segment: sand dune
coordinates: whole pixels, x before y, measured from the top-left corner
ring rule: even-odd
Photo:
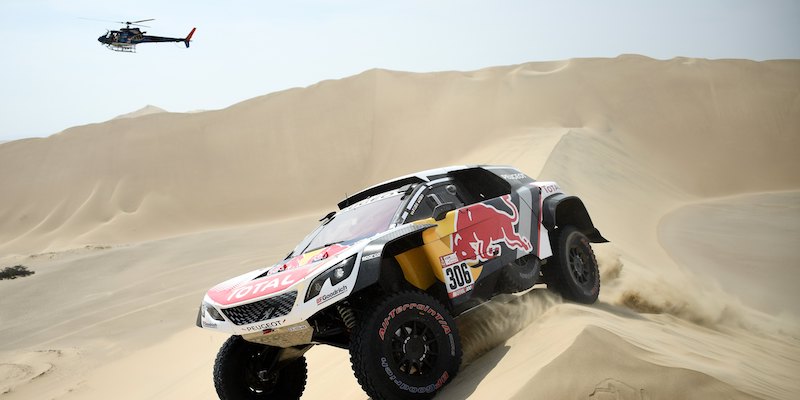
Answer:
[[[794,279],[783,279],[794,277],[800,262],[800,255],[795,251],[800,235],[800,191],[749,194],[709,200],[680,208],[663,219],[659,232],[660,240],[677,261],[690,268],[699,275],[717,282],[728,292],[737,293],[746,304],[768,313],[782,315],[786,318],[800,318],[800,293],[796,292]]]
[[[145,107],[129,113],[123,114],[113,118],[113,119],[134,118],[146,115],[161,113],[167,112],[167,111],[156,106],[150,105],[146,105]]]
[[[51,137],[10,142],[0,147],[0,181],[11,196],[0,203],[0,251],[18,253],[63,249],[86,243],[119,243],[296,213],[303,209],[324,207],[358,188],[410,171],[464,161],[495,159],[524,167],[541,165],[545,154],[527,154],[521,149],[534,149],[536,135],[569,131],[576,140],[585,135],[624,155],[629,167],[645,168],[663,182],[688,195],[723,195],[754,191],[790,189],[798,185],[797,133],[800,104],[795,100],[800,80],[796,61],[749,62],[676,59],[660,62],[634,55],[615,59],[580,59],[557,63],[534,63],[466,72],[414,74],[374,69],[353,77],[262,96],[221,110],[192,114],[159,113],[73,128]],[[520,151],[505,156],[499,143],[512,137],[522,144]]]
[[[681,58],[659,61],[637,55],[612,59],[584,59],[489,68],[473,72],[410,73],[372,69],[356,76],[266,95],[224,109],[193,114],[155,113],[68,129],[48,138],[16,141],[0,145],[0,183],[6,195],[0,198],[0,266],[23,264],[37,272],[32,277],[0,282],[0,395],[3,399],[214,398],[210,375],[212,360],[224,337],[192,327],[198,302],[207,288],[223,279],[279,259],[341,197],[369,184],[424,168],[463,163],[503,163],[516,165],[532,176],[555,181],[584,199],[597,226],[612,243],[596,246],[604,281],[599,304],[589,307],[566,303],[544,289],[494,302],[458,321],[464,333],[465,367],[440,398],[570,398],[605,399],[742,398],[793,399],[800,396],[800,322],[791,283],[800,277],[791,246],[800,236],[796,215],[800,175],[800,61],[705,60]],[[328,398],[333,385],[342,398],[365,399],[350,370],[346,351],[321,347],[309,352],[310,376],[305,398]]]

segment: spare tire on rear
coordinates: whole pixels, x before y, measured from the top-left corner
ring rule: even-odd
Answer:
[[[510,263],[502,267],[499,273],[499,290],[503,293],[515,293],[524,291],[533,287],[540,279],[540,261],[534,254],[529,254]]]

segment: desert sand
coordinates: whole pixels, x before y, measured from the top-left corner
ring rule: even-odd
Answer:
[[[20,264],[36,272],[30,277],[0,281],[0,399],[215,399],[210,373],[217,350],[226,336],[194,327],[197,308],[206,289],[224,279],[280,260],[345,194],[390,178],[423,169],[456,164],[512,164],[540,180],[554,180],[583,199],[595,223],[610,243],[595,246],[602,274],[600,302],[591,306],[571,304],[540,287],[522,295],[501,298],[459,319],[466,355],[460,374],[437,399],[800,399],[800,296],[794,287],[800,278],[800,156],[800,62],[690,59],[657,60],[628,54],[612,59],[577,59],[496,67],[467,72],[412,73],[373,69],[352,77],[264,95],[221,110],[193,113],[147,112],[69,129],[45,138],[0,143],[0,268]],[[367,399],[353,376],[346,351],[318,345],[308,353],[310,371],[304,399]]]
[[[155,114],[159,113],[168,112],[163,109],[156,106],[151,105],[147,105],[142,108],[129,113],[126,113],[113,118],[113,119],[134,118],[146,115]]]

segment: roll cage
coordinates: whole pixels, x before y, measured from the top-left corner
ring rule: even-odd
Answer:
[[[402,212],[399,212],[394,226],[398,226],[403,224],[433,217],[437,206],[450,203],[456,209],[511,193],[512,185],[496,174],[482,167],[469,167],[471,168],[453,169],[444,174],[438,174],[431,177],[429,181],[408,184],[406,190],[407,199],[402,206]]]

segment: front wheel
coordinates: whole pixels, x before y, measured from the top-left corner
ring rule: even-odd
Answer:
[[[383,301],[368,308],[361,316],[351,338],[350,351],[352,365],[355,375],[365,392],[374,400],[402,399],[429,399],[442,387],[453,379],[458,372],[462,355],[460,340],[454,320],[445,307],[432,297],[424,293],[412,291],[406,291],[388,295]]]
[[[269,346],[248,342],[240,336],[232,336],[224,343],[216,357],[213,374],[215,387],[220,400],[299,399],[304,391],[307,377],[307,368],[305,358],[301,357],[284,364],[279,368],[277,363],[281,349]]]
[[[579,303],[590,304],[596,302],[600,289],[600,279],[598,265],[590,244],[589,239],[574,226],[567,226],[560,229],[553,247],[554,253],[552,259],[545,268],[546,281],[563,297]]]

